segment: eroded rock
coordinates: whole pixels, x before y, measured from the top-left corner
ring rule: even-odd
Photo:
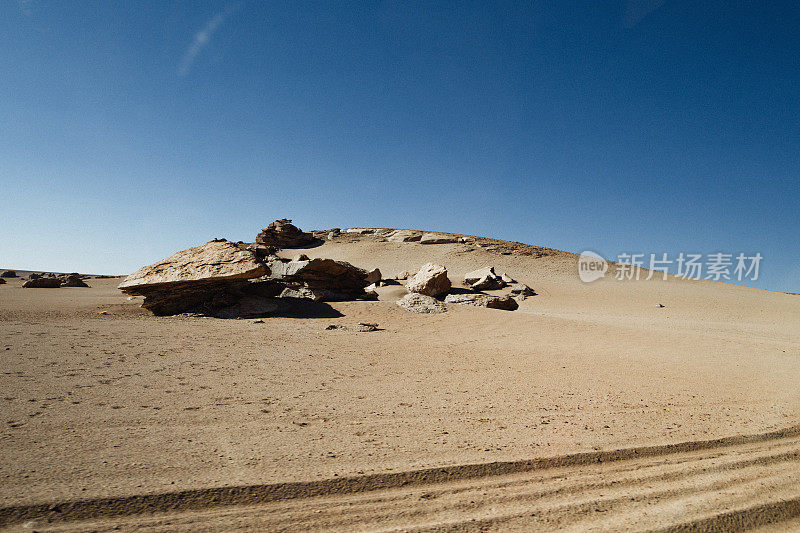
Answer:
[[[446,312],[446,305],[442,302],[432,297],[423,294],[415,293],[409,293],[402,298],[397,300],[396,304],[407,311],[424,314],[434,314]]]
[[[296,248],[306,246],[315,242],[316,238],[310,233],[304,232],[292,224],[290,219],[280,219],[271,223],[258,234],[256,238],[256,243],[263,246],[281,248]]]
[[[437,296],[445,294],[451,289],[451,282],[448,277],[447,270],[444,266],[431,263],[427,263],[420,268],[418,272],[411,277],[406,283],[406,287],[410,292],[422,294],[429,296]]]

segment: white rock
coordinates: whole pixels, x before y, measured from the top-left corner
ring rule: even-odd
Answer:
[[[427,263],[421,267],[419,271],[410,278],[406,284],[406,288],[410,292],[422,294],[430,296],[438,296],[447,293],[451,287],[451,283],[447,275],[447,269],[443,266],[431,263]]]

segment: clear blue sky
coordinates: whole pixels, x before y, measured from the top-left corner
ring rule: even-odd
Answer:
[[[289,217],[304,229],[359,226],[412,227],[500,237],[572,251],[593,250],[613,259],[620,252],[760,252],[764,257],[756,287],[800,292],[800,12],[799,2],[659,1],[474,3],[462,2],[79,2],[4,0],[0,12],[0,267],[123,273],[216,236],[252,241],[260,228],[275,218]]]

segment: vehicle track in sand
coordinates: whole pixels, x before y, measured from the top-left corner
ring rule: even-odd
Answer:
[[[31,520],[35,530],[67,531],[136,529],[197,531],[245,528],[274,531],[311,530],[370,531],[509,530],[657,530],[670,531],[743,530],[788,521],[800,517],[800,426],[757,435],[587,453],[523,461],[454,466],[433,469],[306,482],[190,490],[178,492],[0,508],[0,525],[13,528]]]

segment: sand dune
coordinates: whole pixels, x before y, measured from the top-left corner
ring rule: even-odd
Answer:
[[[372,235],[346,234],[319,247],[281,252],[345,260],[365,268],[379,267],[386,277],[430,261],[446,265],[454,282],[471,270],[491,264],[538,291],[514,312],[454,306],[441,316],[414,315],[393,305],[403,287],[379,287],[380,301],[332,303],[315,317],[277,316],[263,321],[151,316],[115,289],[119,279],[87,280],[91,288],[22,289],[19,279],[0,286],[0,349],[3,353],[0,515],[6,526],[37,518],[52,528],[224,529],[231,525],[274,529],[589,528],[748,528],[798,516],[796,429],[800,419],[800,297],[706,281],[579,281],[573,254],[499,241],[477,240],[488,246],[381,242]],[[329,488],[268,499],[256,491],[290,482]],[[363,321],[380,323],[380,332],[325,331],[328,324],[351,325]],[[409,486],[376,481],[409,478]],[[445,468],[440,477],[418,471]],[[738,435],[763,435],[708,443]]]

